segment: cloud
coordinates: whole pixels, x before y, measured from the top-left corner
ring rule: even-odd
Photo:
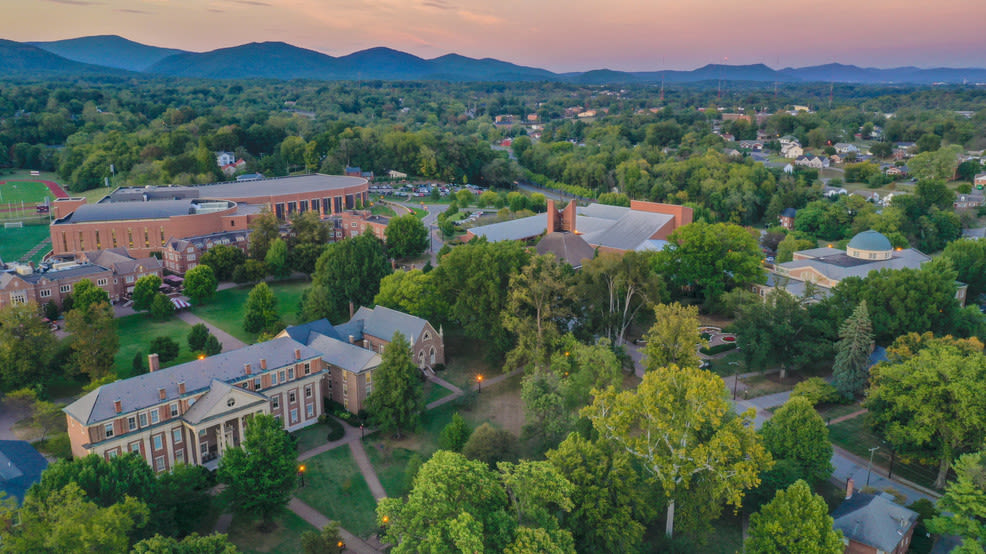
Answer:
[[[115,10],[116,12],[134,14],[150,15],[152,13],[147,11],[136,9],[121,8]]]
[[[53,3],[78,6],[88,6],[101,5],[103,2],[95,2],[84,0],[44,0]]]
[[[214,13],[225,13],[226,11],[221,9],[213,8],[208,8],[207,11]]]
[[[253,0],[228,0],[237,4],[251,6],[255,6],[270,7],[271,5],[270,3]]]
[[[478,13],[465,10],[458,10],[457,13],[460,17],[468,21],[485,25],[496,25],[504,22],[504,19],[491,15]]]
[[[429,7],[442,10],[451,10],[456,9],[450,5],[444,0],[425,0],[422,4],[422,6]]]

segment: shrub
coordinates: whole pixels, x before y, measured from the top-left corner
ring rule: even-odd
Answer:
[[[734,342],[729,343],[725,343],[711,347],[704,347],[700,349],[700,352],[707,355],[713,355],[728,351],[736,348],[737,344]]]
[[[151,341],[149,350],[153,353],[157,353],[161,363],[165,363],[177,358],[180,350],[179,344],[168,336],[160,336],[155,338]]]
[[[812,377],[796,384],[791,394],[792,397],[799,396],[805,397],[814,407],[820,404],[841,402],[844,400],[835,387],[820,377]]]

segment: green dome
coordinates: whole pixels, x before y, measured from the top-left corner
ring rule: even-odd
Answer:
[[[893,248],[889,239],[882,234],[874,230],[869,230],[858,234],[852,238],[848,244],[848,248],[869,251],[891,251]]]

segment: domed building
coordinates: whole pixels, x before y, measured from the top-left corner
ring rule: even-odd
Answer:
[[[766,285],[755,285],[754,290],[764,297],[770,289],[781,286],[793,294],[800,295],[804,292],[806,283],[812,283],[820,288],[819,294],[824,295],[842,280],[848,277],[866,277],[870,272],[882,269],[917,269],[932,258],[913,248],[895,248],[886,236],[874,230],[867,230],[856,235],[850,240],[845,251],[830,246],[794,252],[792,261],[776,264],[773,271],[769,273]],[[959,284],[957,298],[964,304],[966,284]]]

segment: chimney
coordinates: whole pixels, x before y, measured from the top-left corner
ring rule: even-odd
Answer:
[[[262,358],[260,361],[260,367],[262,370],[266,370],[267,368],[267,364],[266,359]]]
[[[185,394],[186,392],[185,382],[183,381],[182,381],[178,383],[178,388],[179,394]]]
[[[246,375],[250,375],[252,372],[252,368],[250,363],[246,363],[245,365],[244,363],[244,370]]]
[[[850,477],[847,482],[846,491],[846,498],[847,500],[852,498],[854,491],[854,480]]]
[[[148,355],[148,364],[149,372],[153,372],[160,369],[159,358],[157,353],[153,353]]]
[[[301,358],[301,353],[300,349],[295,349],[294,354],[295,354],[295,358],[296,360],[300,360]]]
[[[558,214],[555,205],[554,200],[548,199],[546,212],[547,216],[547,222],[546,229],[547,233],[550,233],[558,231],[557,226]]]
[[[165,388],[159,388],[159,397],[161,400],[165,400],[166,398],[166,392]]]
[[[348,335],[348,340],[350,344],[355,344],[356,341],[354,335]]]
[[[115,412],[119,414],[120,413],[122,412],[122,404],[121,400],[118,399],[114,401],[114,406]]]
[[[350,320],[354,315],[354,305],[352,301],[350,301],[349,304],[349,312]]]

